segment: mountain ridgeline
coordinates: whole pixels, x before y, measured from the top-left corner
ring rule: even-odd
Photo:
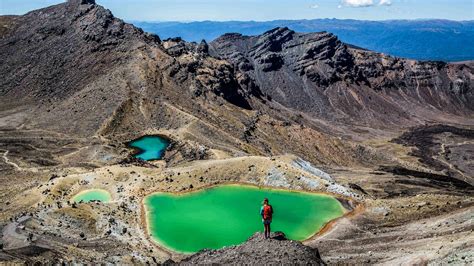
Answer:
[[[226,33],[234,32],[246,35],[258,35],[277,27],[288,27],[295,31],[305,33],[325,31],[335,34],[341,41],[378,52],[382,52],[390,55],[420,60],[462,61],[474,59],[474,21],[455,21],[431,19],[427,20],[399,20],[375,21],[328,19],[311,19],[309,20],[279,20],[262,22],[250,21],[229,21],[221,22],[213,21],[191,22],[147,22],[137,21],[133,24],[148,32],[152,32],[164,38],[179,36],[185,40],[198,42],[202,40],[211,41]]]

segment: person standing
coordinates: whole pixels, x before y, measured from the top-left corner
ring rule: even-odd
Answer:
[[[264,229],[265,239],[271,238],[270,237],[270,231],[271,233],[270,225],[272,221],[273,209],[269,202],[268,198],[265,198],[263,202],[263,205],[260,210],[260,213],[262,217],[262,221],[264,225]]]

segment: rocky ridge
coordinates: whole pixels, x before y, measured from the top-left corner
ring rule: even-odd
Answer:
[[[472,102],[474,98],[472,72],[472,65],[459,65],[440,62],[420,62],[398,58],[376,53],[342,43],[335,35],[326,32],[301,34],[286,28],[276,28],[258,36],[243,36],[239,34],[227,34],[213,41],[210,45],[211,54],[230,61],[238,69],[247,74],[261,91],[275,101],[295,110],[335,122],[353,123],[355,119],[360,124],[369,125],[373,127],[404,125],[411,124],[416,120],[434,119],[440,112],[464,115],[472,113]]]

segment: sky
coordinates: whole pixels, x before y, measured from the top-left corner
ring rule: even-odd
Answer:
[[[474,0],[96,0],[97,3],[102,5],[109,9],[118,17],[128,21],[201,21],[205,20],[224,21],[233,20],[246,21],[250,20],[263,21],[282,19],[306,19],[327,18],[373,20],[408,19],[429,19],[474,20]],[[13,14],[23,14],[32,10],[63,2],[63,0],[0,0],[0,15]]]

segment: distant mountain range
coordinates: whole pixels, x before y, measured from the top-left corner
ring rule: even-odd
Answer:
[[[198,42],[202,40],[211,41],[225,33],[240,33],[246,35],[257,35],[276,27],[287,27],[298,32],[314,32],[327,31],[335,34],[344,42],[371,50],[396,56],[420,60],[464,61],[474,59],[474,21],[424,20],[406,20],[372,21],[325,19],[316,19],[314,20],[282,20],[263,22],[242,22],[238,21],[222,22],[205,21],[201,22],[132,22],[137,26],[148,32],[158,34],[161,38],[180,37],[185,40]]]

